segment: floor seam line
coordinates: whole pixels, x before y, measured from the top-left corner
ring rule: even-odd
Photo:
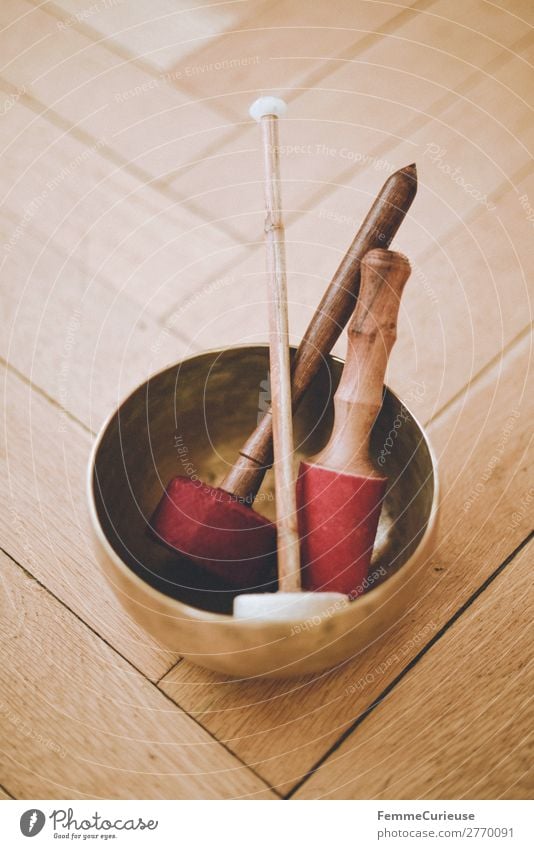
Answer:
[[[534,531],[531,531],[518,545],[469,597],[429,641],[414,657],[406,666],[341,735],[292,788],[283,798],[287,800],[292,799],[294,795],[350,736],[364,721],[384,700],[410,671],[451,628],[477,599],[493,582],[526,546],[534,537]]]
[[[0,790],[4,792],[7,796],[9,796],[11,800],[16,800],[16,797],[12,795],[8,789],[2,784],[0,784]]]
[[[157,685],[155,685],[159,691],[175,708],[177,708],[185,714],[215,742],[223,748],[243,766],[257,777],[267,789],[271,790],[281,801],[283,797],[277,790],[269,784],[267,780],[263,777],[251,766],[223,742],[216,737],[214,733],[200,722],[195,715],[191,714],[182,707],[166,692]]]
[[[479,381],[483,379],[500,361],[504,362],[513,351],[517,347],[527,338],[532,330],[532,323],[527,323],[511,340],[483,365],[475,375],[471,378],[436,412],[431,417],[425,421],[425,427],[435,424],[459,399],[469,391],[476,387]]]
[[[83,429],[91,437],[95,437],[95,432],[86,424],[63,406],[55,399],[43,388],[37,384],[28,376],[21,371],[11,362],[0,355],[0,363],[4,364],[6,368],[31,389],[43,398],[61,413],[67,417],[71,421]]]
[[[177,703],[162,689],[134,664],[112,645],[78,614],[59,598],[44,584],[2,547],[0,547],[0,551],[4,553],[21,571],[34,581],[50,596],[70,613],[100,640],[108,646],[114,653],[120,657],[152,687],[176,709],[183,715],[188,717],[219,746],[223,748],[233,758],[261,781],[265,788],[271,790],[280,799],[282,798],[278,791],[271,787],[265,779],[222,742],[218,739],[193,716]],[[168,671],[174,668],[175,664]]]
[[[20,569],[29,578],[33,581],[66,610],[73,616],[118,656],[123,660],[137,673],[153,686],[157,686],[152,679],[123,654],[104,637],[90,624],[83,619],[81,615],[74,610],[64,601],[60,598],[25,566],[22,564],[2,546],[0,546],[0,551]],[[170,667],[169,671],[175,666]],[[182,708],[179,709],[186,713]]]

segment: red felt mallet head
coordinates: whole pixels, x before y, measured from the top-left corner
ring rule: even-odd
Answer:
[[[183,476],[177,476],[171,480],[151,519],[151,533],[159,541],[194,560],[197,564],[236,588],[252,588],[273,580],[276,573],[276,529],[272,523],[234,495],[221,488],[216,488]]]
[[[387,480],[376,471],[371,461],[369,451],[371,430],[382,403],[383,382],[389,355],[395,341],[398,312],[403,288],[410,274],[410,264],[403,254],[376,248],[367,254],[362,261],[362,276],[359,300],[348,328],[348,349],[342,376],[334,398],[335,418],[331,437],[323,450],[307,462],[301,463],[297,485],[297,501],[304,587],[311,590],[341,592],[355,598],[361,591],[362,583],[367,575]]]

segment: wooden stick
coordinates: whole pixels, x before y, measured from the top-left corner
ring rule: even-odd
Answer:
[[[278,115],[285,111],[285,103],[273,98],[262,98],[252,106],[251,113],[259,122],[261,127],[264,159],[266,216],[265,229],[269,291],[270,380],[271,384],[274,463],[278,551],[278,566],[279,592],[299,592],[301,587],[299,539],[297,523],[295,486],[289,337],[288,328],[287,292],[284,232],[281,210],[279,164]]]
[[[415,196],[417,188],[417,176],[416,165],[412,164],[392,174],[384,184],[334,276],[300,344],[293,363],[292,385],[293,409],[297,406],[323,361],[338,338],[354,309],[358,295],[360,280],[360,264],[364,255],[373,248],[388,247],[404,218]],[[272,461],[272,423],[269,411],[241,448],[238,458],[219,486],[251,504]]]

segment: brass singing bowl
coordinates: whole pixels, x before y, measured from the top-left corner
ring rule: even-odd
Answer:
[[[254,676],[287,677],[320,671],[353,657],[391,627],[416,600],[419,579],[426,569],[436,534],[438,493],[436,464],[423,429],[391,390],[385,389],[384,402],[372,433],[372,454],[389,481],[365,592],[347,606],[329,610],[324,617],[284,622],[235,620],[231,614],[234,592],[173,552],[154,542],[145,528],[170,478],[180,473],[216,486],[236,457],[240,445],[251,432],[268,403],[268,346],[242,346],[194,356],[154,375],[127,398],[102,427],[92,451],[89,468],[88,498],[99,563],[120,601],[135,620],[161,644],[193,662],[226,675],[244,678]],[[344,363],[329,356],[295,415],[295,447],[300,458],[313,455],[326,443],[332,424],[332,400]],[[254,508],[274,519],[273,479],[269,471]]]

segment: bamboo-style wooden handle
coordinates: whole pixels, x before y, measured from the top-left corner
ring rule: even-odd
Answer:
[[[417,191],[417,167],[413,164],[393,173],[384,184],[335,274],[312,319],[300,344],[293,362],[292,385],[292,397],[294,410],[310,385],[326,355],[330,352],[354,309],[360,285],[360,266],[363,256],[374,247],[388,247],[409,209]],[[272,420],[268,412],[242,447],[238,459],[221,484],[221,488],[248,502],[252,502],[272,461]]]
[[[266,216],[265,230],[269,292],[269,322],[273,444],[275,484],[278,567],[278,582],[280,592],[298,592],[301,586],[300,571],[300,550],[296,506],[290,364],[284,231],[281,210],[279,164],[278,117],[269,113],[260,119],[264,155]]]
[[[375,249],[366,255],[362,262],[362,279],[358,303],[348,327],[348,347],[343,373],[334,398],[335,414],[334,426],[328,445],[313,459],[316,464],[348,474],[356,474],[368,477],[381,477],[374,469],[369,456],[369,444],[372,427],[381,407],[384,378],[390,353],[395,341],[400,299],[411,270],[409,261],[404,255],[387,250]]]

